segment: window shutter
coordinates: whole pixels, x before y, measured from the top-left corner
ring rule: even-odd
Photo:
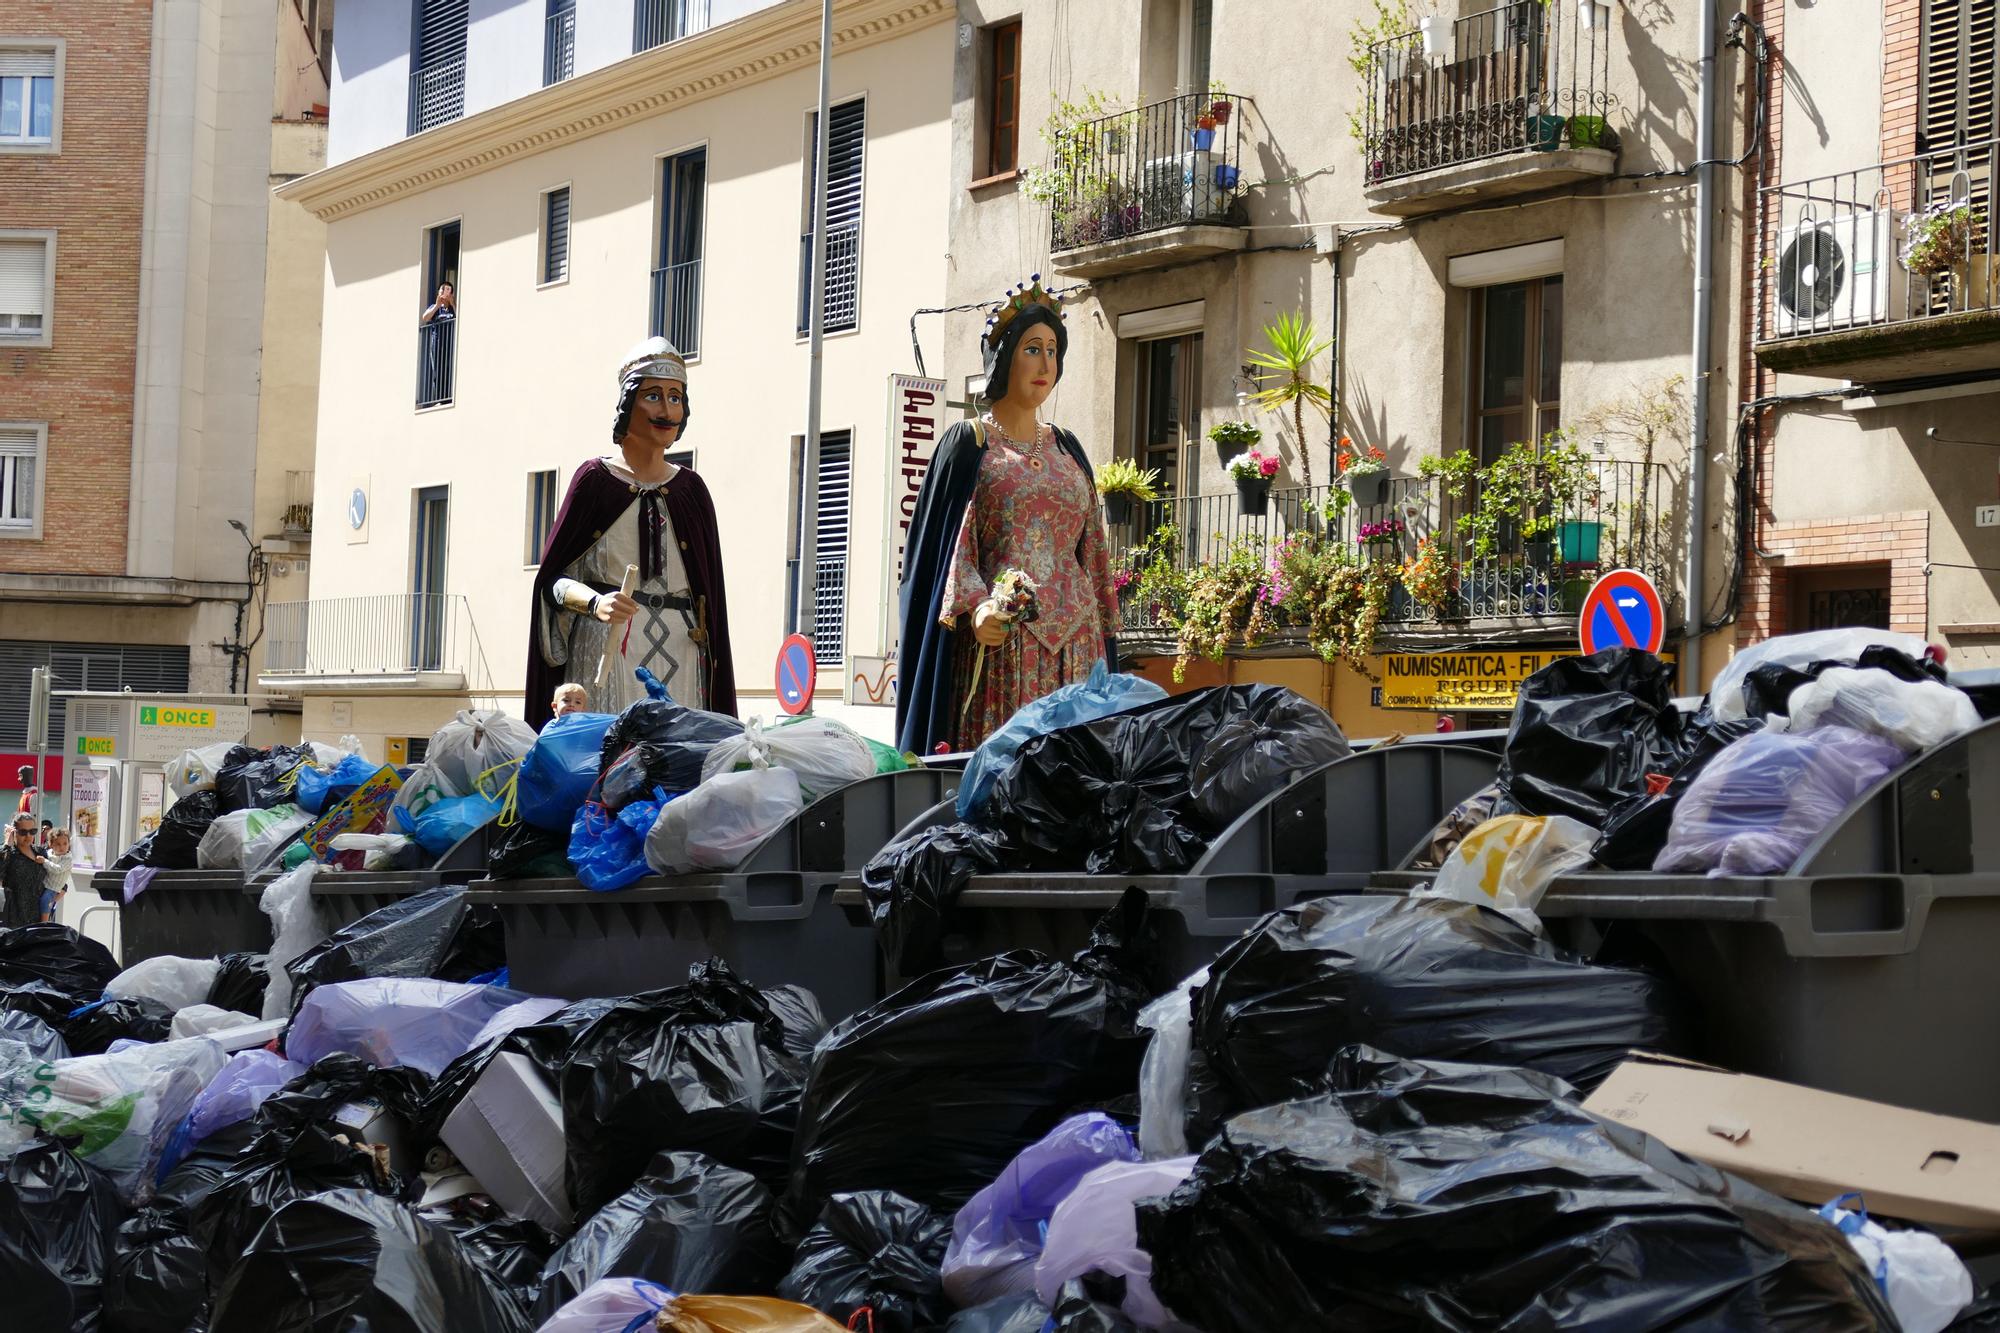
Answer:
[[[570,191],[566,186],[547,195],[546,248],[543,282],[547,283],[559,281],[566,277],[569,239]]]
[[[418,63],[422,68],[430,68],[465,56],[469,0],[421,0],[419,19]]]
[[[56,70],[55,55],[53,51],[15,50],[0,50],[0,77],[54,77]]]
[[[816,564],[813,641],[816,656],[823,662],[843,662],[851,485],[851,439],[847,432],[830,432],[821,437],[816,496],[815,559]]]
[[[1924,91],[1922,115],[1923,149],[1933,151],[1987,139],[1996,133],[1994,71],[1995,41],[1995,0],[1926,0],[1924,9],[1922,71]]]
[[[0,428],[0,528],[32,528],[36,509],[37,433],[30,431]]]
[[[42,240],[0,239],[0,314],[45,315],[47,301],[46,242]]]

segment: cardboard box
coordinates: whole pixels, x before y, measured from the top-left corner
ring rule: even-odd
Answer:
[[[529,1218],[558,1233],[567,1233],[571,1214],[566,1177],[566,1148],[562,1107],[534,1064],[520,1054],[503,1053],[492,1062],[446,1120],[441,1136],[445,1144],[501,1207],[513,1215]]]
[[[389,1168],[399,1175],[410,1175],[418,1165],[410,1157],[407,1125],[378,1098],[362,1098],[336,1109],[331,1118],[333,1131],[344,1135],[357,1144],[380,1145],[385,1151]]]
[[[1932,1226],[2000,1230],[2000,1126],[1890,1106],[1652,1054],[1636,1053],[1618,1068],[1583,1105],[1603,1119],[1640,1129],[1685,1155],[1729,1171],[1781,1195],[1817,1207],[1850,1190],[1862,1193],[1868,1212]]]

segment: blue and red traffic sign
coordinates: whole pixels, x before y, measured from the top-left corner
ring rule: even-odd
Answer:
[[[788,716],[801,714],[810,709],[816,685],[816,659],[810,642],[803,634],[792,634],[783,641],[778,654],[776,670],[776,687],[779,706]]]
[[[1663,643],[1666,626],[1664,608],[1656,588],[1647,576],[1635,570],[1620,569],[1607,572],[1592,586],[1583,603],[1579,621],[1579,634],[1582,651],[1586,654],[1621,646],[1657,653]]]

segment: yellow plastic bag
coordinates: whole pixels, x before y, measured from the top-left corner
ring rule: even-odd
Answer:
[[[1435,896],[1484,905],[1504,912],[1532,929],[1540,924],[1533,911],[1554,878],[1589,866],[1597,832],[1581,822],[1565,816],[1543,817],[1508,815],[1488,820],[1469,832],[1442,865],[1434,885],[1411,896]]]
[[[682,1295],[670,1300],[658,1316],[656,1328],[671,1333],[845,1333],[844,1326],[809,1306],[768,1298],[698,1295]]]

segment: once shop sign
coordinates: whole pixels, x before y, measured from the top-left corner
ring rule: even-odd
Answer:
[[[1579,654],[1563,651],[1486,651],[1384,654],[1381,659],[1383,676],[1381,708],[1442,712],[1511,710],[1515,706],[1521,684],[1536,672],[1559,659]],[[1673,661],[1673,654],[1661,654],[1663,660]]]
[[[215,726],[216,714],[214,708],[174,706],[142,706],[140,710],[140,725],[145,726],[156,726],[206,729]]]

